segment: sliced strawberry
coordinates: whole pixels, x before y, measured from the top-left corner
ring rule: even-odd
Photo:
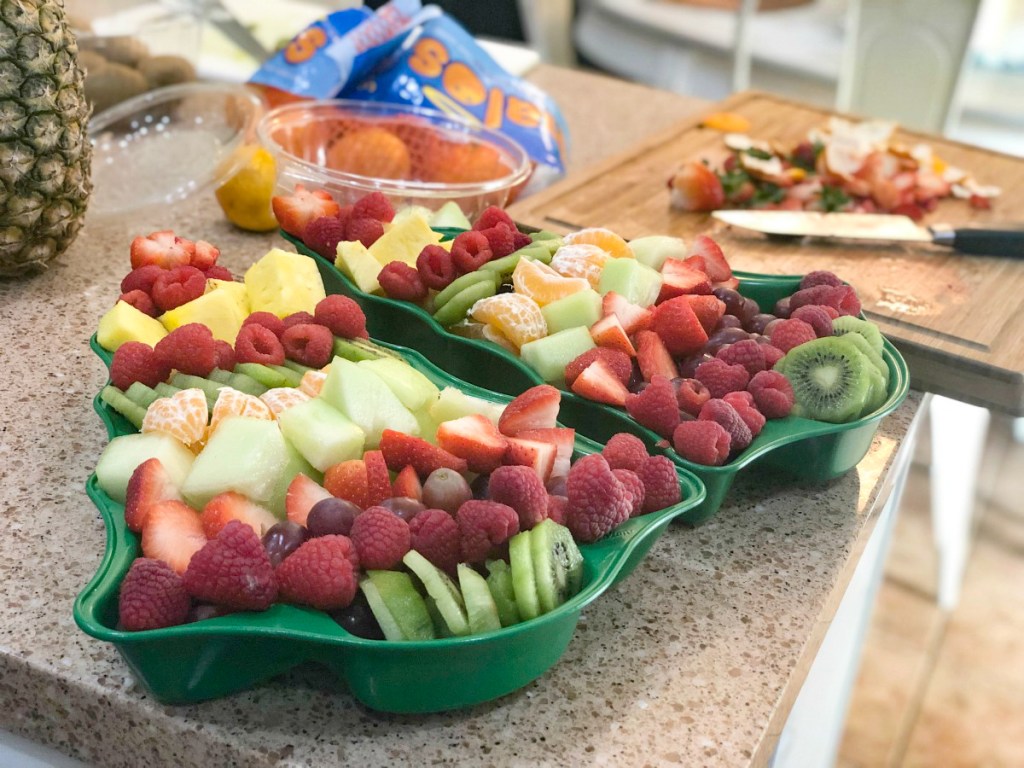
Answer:
[[[720,282],[732,278],[732,270],[721,248],[716,241],[705,235],[696,235],[691,244],[688,258],[684,259],[684,263],[690,264],[704,271],[713,282]]]
[[[337,216],[340,210],[338,203],[324,190],[308,190],[298,183],[291,195],[274,196],[271,201],[274,215],[282,229],[293,236],[301,238],[307,225],[315,219],[322,217]]]
[[[692,308],[686,296],[680,296],[657,305],[652,322],[652,328],[661,338],[669,353],[676,356],[688,355],[700,351],[708,340],[708,336]]]
[[[249,526],[260,537],[271,527],[279,522],[275,515],[264,507],[252,501],[242,494],[229,490],[213,497],[204,507],[200,517],[204,533],[208,539],[214,538],[231,520],[237,520]]]
[[[425,478],[436,469],[447,468],[463,473],[468,469],[467,461],[451,453],[420,438],[386,428],[382,434],[379,447],[389,468],[397,471],[411,464],[420,478]]]
[[[673,175],[669,182],[672,206],[681,210],[690,212],[709,211],[722,207],[725,201],[723,186],[718,176],[703,163],[694,161],[686,164]]]
[[[644,380],[650,382],[654,375],[661,375],[671,380],[678,377],[678,371],[676,365],[667,349],[658,334],[653,331],[642,331],[637,336],[637,360]]]
[[[523,392],[506,406],[498,422],[499,431],[506,436],[514,437],[524,430],[555,427],[559,409],[561,393],[554,386],[544,384],[535,386]]]
[[[508,465],[521,465],[531,467],[546,484],[552,474],[557,454],[557,447],[551,443],[525,439],[517,437],[508,439],[508,446],[503,462]]]
[[[713,295],[686,295],[686,298],[701,324],[707,334],[711,334],[724,314],[726,307],[725,303]]]
[[[166,563],[179,575],[184,573],[193,555],[207,543],[199,513],[181,501],[168,500],[155,503],[151,506],[141,538],[141,548],[145,557],[160,560]]]
[[[596,358],[575,380],[571,386],[574,393],[593,401],[618,406],[624,406],[628,390],[605,362]]]
[[[632,335],[648,328],[651,320],[651,310],[629,302],[626,298],[612,290],[603,296],[603,315],[615,314],[627,334]]]
[[[139,465],[133,473],[127,485],[125,507],[125,519],[128,529],[137,533],[143,530],[151,506],[158,502],[168,500],[183,501],[178,489],[171,479],[159,458],[151,458]]]
[[[195,252],[195,244],[183,238],[176,237],[172,230],[153,232],[147,236],[138,236],[132,242],[130,248],[130,258],[133,269],[151,264],[167,269],[190,264]]]
[[[362,459],[346,460],[328,468],[324,477],[324,487],[332,495],[352,502],[362,509],[367,509],[368,489],[366,464]]]
[[[520,433],[519,439],[549,443],[556,447],[556,455],[551,474],[552,477],[567,477],[570,467],[573,453],[575,449],[575,430],[571,428],[561,427],[556,428],[529,430]]]
[[[465,459],[471,471],[479,473],[489,473],[501,465],[507,446],[507,439],[488,418],[479,414],[472,414],[460,418],[443,422],[439,426],[436,434],[438,446],[458,457]]]
[[[738,290],[740,284],[739,279],[734,276],[727,280],[720,282],[713,283],[712,288],[718,288],[722,287],[734,290]]]
[[[618,318],[615,314],[609,314],[599,320],[591,326],[590,333],[597,346],[621,350],[630,356],[635,356],[636,352],[626,332]]]
[[[422,501],[422,484],[415,470],[412,466],[407,465],[399,472],[392,484],[392,488],[394,496],[411,498]]]
[[[657,300],[658,304],[684,294],[711,294],[711,281],[708,275],[681,260],[669,258],[663,263],[662,270],[663,284]]]
[[[204,271],[208,270],[215,265],[220,254],[219,248],[203,240],[199,240],[195,242],[195,250],[191,260],[190,265]]]
[[[379,449],[364,452],[363,460],[366,467],[367,481],[367,506],[377,506],[384,500],[392,497],[393,493],[390,480],[389,468],[383,454]]]
[[[316,502],[333,496],[330,492],[303,473],[295,475],[286,492],[285,505],[287,519],[305,527],[309,511]]]

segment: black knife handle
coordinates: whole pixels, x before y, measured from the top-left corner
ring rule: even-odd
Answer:
[[[1024,258],[1024,229],[1016,230],[1004,229],[960,228],[952,231],[952,237],[951,241],[938,232],[935,233],[936,241],[950,245],[956,250],[966,254],[995,256],[1017,258]]]

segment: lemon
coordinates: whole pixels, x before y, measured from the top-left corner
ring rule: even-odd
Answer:
[[[228,220],[242,229],[259,232],[269,231],[277,228],[278,224],[271,207],[276,175],[274,158],[265,148],[257,146],[241,147],[238,162],[240,169],[215,191],[216,197]]]

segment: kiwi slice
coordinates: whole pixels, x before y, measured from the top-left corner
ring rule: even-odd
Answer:
[[[141,429],[142,423],[146,413],[146,409],[131,400],[119,389],[109,384],[101,390],[100,399],[123,416],[137,429]]]
[[[285,386],[298,387],[301,382],[303,374],[283,365],[268,365],[267,367],[278,373],[286,379],[287,383]]]
[[[513,536],[509,541],[509,551],[513,589],[515,600],[521,619],[525,620],[536,618],[541,613],[531,549],[531,531],[523,531]]]
[[[569,530],[565,527],[549,519],[545,519],[531,530],[531,552],[541,612],[546,613],[560,606],[579,591],[582,584],[583,558]]]
[[[232,374],[230,371],[218,368],[214,368],[207,376],[210,380],[218,382],[222,384],[226,384],[230,385],[230,378]]]
[[[497,607],[486,580],[469,565],[460,563],[457,568],[460,589],[464,599],[468,620],[470,634],[478,634],[492,631],[502,628]]]
[[[503,627],[515,624],[520,621],[519,611],[516,603],[511,571],[508,563],[502,560],[493,560],[486,563],[488,574],[486,581],[497,609],[500,622]]]
[[[182,390],[178,387],[166,382],[158,382],[153,389],[161,397],[172,397],[177,392]]]
[[[234,373],[248,376],[262,385],[268,388],[275,388],[288,386],[289,378],[263,364],[255,363],[238,363],[234,368]]]
[[[441,325],[447,327],[465,318],[472,306],[479,300],[495,295],[497,288],[495,282],[488,281],[474,283],[451,297],[446,304],[437,311],[433,316]]]
[[[410,576],[404,572],[370,570],[359,585],[386,639],[392,641],[433,639],[435,635],[432,622],[423,598],[416,589]]]
[[[282,365],[287,368],[296,372],[301,376],[312,370],[317,370],[312,367],[290,360],[286,359]]]
[[[883,390],[887,389],[889,377],[889,370],[881,356],[872,346],[870,342],[861,334],[857,332],[851,332],[842,336],[845,340],[854,344],[872,363],[877,370],[882,380],[882,386]]]
[[[146,408],[161,396],[154,390],[141,382],[135,381],[123,392],[126,397],[141,407]]]
[[[210,411],[213,408],[219,395],[219,391],[224,385],[205,378],[179,372],[175,372],[171,377],[170,382],[173,385],[181,389],[198,388],[204,392]]]
[[[497,275],[490,271],[478,270],[474,270],[459,277],[434,296],[433,303],[435,312],[443,307],[453,297],[466,288],[478,282],[489,281],[497,285]]]
[[[842,337],[823,337],[799,345],[790,350],[782,360],[784,374],[793,386],[795,400],[794,415],[835,423],[845,422],[858,418],[867,404],[872,389],[871,376],[868,368],[873,366],[869,359],[850,341]]]
[[[453,637],[452,633],[437,607],[436,601],[428,594],[423,598],[437,638],[443,638]]]
[[[403,558],[403,562],[421,581],[427,593],[436,603],[436,608],[453,636],[462,636],[469,634],[470,630],[462,594],[450,577],[431,563],[416,550],[410,550]]]
[[[232,373],[227,383],[231,387],[237,390],[257,397],[268,391],[269,388],[250,376],[242,373]]]
[[[402,359],[400,355],[386,348],[380,346],[370,341],[362,339],[346,339],[335,336],[333,347],[333,355],[355,362],[391,357],[391,358]]]
[[[853,316],[841,316],[832,320],[833,335],[838,336],[854,333],[861,335],[869,344],[876,354],[880,356],[884,346],[882,333],[875,324],[863,319]]]

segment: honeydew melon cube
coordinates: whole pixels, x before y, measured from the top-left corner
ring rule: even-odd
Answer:
[[[634,259],[613,259],[608,261],[602,270],[599,285],[599,292],[603,295],[613,291],[623,296],[632,303],[642,307],[648,307],[655,303],[660,292],[663,280],[662,275],[654,269]]]
[[[590,327],[602,317],[602,300],[601,295],[589,288],[569,295],[543,306],[541,310],[546,321],[549,335],[572,327],[583,326]]]
[[[587,327],[582,326],[563,330],[523,345],[520,349],[520,357],[529,365],[546,381],[552,382],[564,379],[565,368],[570,362],[581,354],[596,346]]]
[[[321,472],[315,468],[286,440],[287,461],[274,486],[270,499],[264,506],[280,519],[286,519],[286,497],[289,486],[297,474],[302,473],[314,481],[322,484],[323,476]]]
[[[125,503],[126,489],[132,474],[139,465],[151,458],[159,458],[174,485],[181,488],[196,457],[183,444],[171,436],[158,432],[150,432],[119,436],[112,439],[103,450],[95,470],[99,486],[114,502]]]
[[[461,418],[470,415],[478,413],[488,418],[496,427],[504,409],[504,405],[470,395],[454,387],[449,386],[442,389],[437,399],[430,407],[430,415],[438,424],[442,422]]]
[[[436,433],[440,422],[434,419],[428,408],[420,411],[413,412],[419,426],[420,437],[431,443],[436,444]]]
[[[419,425],[415,417],[402,403],[380,376],[370,370],[343,358],[335,357],[330,366],[330,370],[323,384],[319,397],[346,416],[366,434],[366,448],[376,448],[384,429],[391,429],[413,435],[419,435]]]
[[[412,214],[392,226],[370,246],[369,252],[379,263],[381,267],[393,261],[401,261],[415,268],[417,257],[426,245],[439,243],[442,238],[441,234],[433,231],[426,217],[418,214]]]
[[[422,373],[403,360],[391,358],[381,358],[373,360],[364,360],[357,363],[360,367],[370,370],[382,379],[405,407],[414,414],[426,409],[438,398],[439,388]]]
[[[274,248],[256,262],[245,272],[244,280],[252,312],[267,311],[282,317],[301,311],[313,313],[317,303],[326,296],[321,276],[314,260],[301,254]]]
[[[361,458],[365,441],[365,432],[321,398],[313,398],[288,408],[278,415],[278,422],[286,440],[314,467],[322,473],[329,467],[346,460]]]
[[[370,253],[368,249],[359,241],[341,241],[337,245],[335,266],[353,282],[363,293],[378,293],[381,289],[377,278],[383,266]]]
[[[126,301],[119,301],[100,319],[97,330],[97,342],[105,349],[112,352],[128,341],[138,341],[154,347],[168,332],[161,322],[140,311]]]
[[[169,332],[188,323],[200,323],[209,327],[215,339],[223,340],[233,345],[239,330],[248,314],[248,303],[243,304],[238,299],[238,292],[234,289],[215,289],[160,315],[160,321]]]
[[[681,238],[662,235],[653,235],[632,240],[628,243],[637,260],[659,272],[666,259],[685,259],[688,254],[685,242]]]
[[[458,229],[470,229],[471,223],[457,203],[454,201],[448,201],[436,211],[429,215],[429,223],[431,227]]]
[[[269,506],[278,483],[290,459],[286,442],[276,421],[246,417],[232,416],[222,421],[203,450],[196,458],[181,489],[183,495],[195,508],[202,508],[212,497],[227,491],[235,491],[264,506]]]
[[[409,205],[397,209],[394,217],[391,222],[385,224],[385,231],[391,227],[401,224],[406,219],[412,216],[419,216],[430,219],[434,213],[430,208],[420,205]]]

